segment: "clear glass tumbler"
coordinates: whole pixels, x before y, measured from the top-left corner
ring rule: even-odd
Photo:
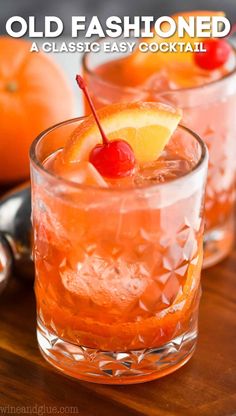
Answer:
[[[42,133],[33,143],[31,149],[32,211],[34,234],[34,254],[36,273],[35,288],[37,303],[37,332],[39,347],[46,360],[63,372],[76,378],[99,383],[118,384],[136,383],[151,380],[172,372],[187,362],[194,352],[196,343],[203,245],[203,218],[204,188],[207,170],[207,151],[205,145],[197,135],[184,127],[179,127],[171,140],[171,147],[193,163],[193,169],[185,175],[157,185],[152,185],[141,188],[98,188],[76,184],[50,173],[44,166],[44,160],[63,147],[67,139],[84,118],[64,122]]]
[[[217,80],[201,86],[174,90],[170,90],[161,84],[155,83],[156,87],[148,88],[132,88],[112,83],[113,75],[116,71],[115,80],[118,72],[122,78],[122,72],[116,59],[126,57],[125,53],[85,53],[83,61],[83,71],[97,108],[115,102],[138,101],[161,101],[183,109],[183,123],[197,133],[205,142],[209,150],[209,167],[205,206],[206,214],[206,229],[204,241],[204,266],[208,267],[218,262],[228,255],[233,245],[235,232],[234,213],[235,189],[235,168],[236,148],[235,144],[236,128],[236,54],[235,50],[232,64],[233,68],[228,74]],[[97,69],[101,64],[107,64],[109,69],[109,80],[100,75]],[[86,107],[84,112],[89,113]],[[101,44],[107,40],[101,40]]]

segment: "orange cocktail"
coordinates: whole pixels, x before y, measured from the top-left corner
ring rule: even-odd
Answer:
[[[206,195],[206,229],[204,251],[204,265],[208,266],[214,264],[228,254],[232,246],[234,235],[234,213],[235,147],[236,125],[235,117],[236,105],[236,57],[235,52],[232,47],[226,61],[215,69],[212,55],[205,69],[199,66],[195,55],[190,53],[141,53],[137,49],[130,55],[124,57],[124,54],[85,54],[83,62],[84,74],[91,89],[96,106],[99,108],[110,103],[142,100],[147,101],[160,101],[169,103],[183,109],[183,122],[203,138],[209,149],[209,171]],[[176,38],[163,40],[170,42],[180,40]],[[155,38],[148,41],[160,42],[161,40]]]
[[[31,150],[32,193],[33,219],[35,244],[34,251],[36,270],[36,291],[38,318],[38,339],[41,351],[47,360],[65,373],[80,379],[102,383],[125,384],[151,380],[169,373],[181,366],[191,357],[196,345],[198,311],[200,292],[200,275],[202,260],[204,186],[207,166],[206,148],[197,135],[183,127],[175,128],[180,117],[178,112],[162,106],[146,104],[137,104],[124,107],[116,106],[99,113],[108,138],[121,137],[133,146],[137,163],[133,172],[125,177],[113,179],[102,176],[84,155],[98,136],[93,136],[93,121],[81,118],[62,123],[42,134],[34,143]],[[146,140],[146,150],[139,154],[140,148]],[[171,124],[173,136],[166,141]],[[134,129],[136,133],[136,142],[132,142]],[[114,132],[118,125],[123,128]]]

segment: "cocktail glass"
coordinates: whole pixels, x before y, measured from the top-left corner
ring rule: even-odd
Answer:
[[[70,135],[84,119],[80,118],[64,122],[43,132],[31,146],[32,214],[34,233],[34,255],[36,271],[35,287],[37,303],[37,332],[39,347],[45,359],[64,373],[79,379],[100,383],[117,384],[137,383],[154,379],[170,373],[185,364],[193,354],[196,345],[202,259],[204,186],[207,168],[207,151],[205,145],[196,134],[184,127],[178,127],[169,144],[173,151],[191,161],[192,169],[183,176],[174,176],[166,182],[137,188],[102,188],[76,184],[49,172],[45,166],[45,161],[62,148]]]
[[[83,71],[97,108],[116,102],[137,101],[162,101],[183,109],[183,123],[197,133],[205,142],[209,150],[209,169],[205,203],[206,217],[206,226],[204,242],[204,266],[208,267],[220,261],[230,253],[234,239],[235,164],[236,153],[235,149],[236,125],[236,53],[234,50],[231,64],[233,68],[221,78],[201,86],[171,90],[168,80],[164,74],[163,78],[154,77],[148,86],[135,88],[122,85],[122,74],[124,65],[120,59],[125,57],[129,54],[119,53],[88,53],[83,56]],[[106,64],[108,77],[100,73],[98,69],[101,64]],[[101,40],[101,45],[108,40]],[[118,74],[120,82],[117,84]],[[86,107],[84,112],[89,113]],[[128,39],[134,42],[135,39]]]

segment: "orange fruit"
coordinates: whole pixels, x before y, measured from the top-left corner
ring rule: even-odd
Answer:
[[[129,143],[133,150],[136,158],[139,163],[151,162],[158,158],[177,126],[181,118],[181,111],[161,103],[138,103],[122,104],[113,104],[98,110],[98,116],[108,139],[122,139]],[[65,163],[70,163],[89,159],[90,152],[95,145],[102,142],[102,139],[97,126],[91,114],[75,131],[65,147],[62,157]]]
[[[6,37],[0,37],[0,183],[7,183],[20,181],[28,177],[29,173],[29,162],[28,153],[30,144],[37,135],[45,129],[52,125],[61,121],[72,117],[74,109],[74,100],[72,91],[60,68],[45,54],[41,52],[30,52],[30,43],[24,40],[15,39]]]

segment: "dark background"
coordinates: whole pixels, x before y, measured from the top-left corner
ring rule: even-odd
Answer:
[[[38,24],[37,28],[40,30],[43,17],[46,15],[55,15],[59,17],[63,20],[65,28],[64,35],[70,35],[70,23],[72,15],[84,15],[89,17],[96,14],[103,22],[106,17],[113,15],[117,15],[121,17],[124,15],[134,16],[132,15],[151,15],[156,17],[167,14],[168,15],[174,12],[184,10],[205,9],[214,10],[224,10],[232,23],[236,22],[236,0],[95,0],[5,0],[0,0],[0,33],[5,33],[5,24],[7,19],[15,14],[26,18],[30,15],[38,16]]]

